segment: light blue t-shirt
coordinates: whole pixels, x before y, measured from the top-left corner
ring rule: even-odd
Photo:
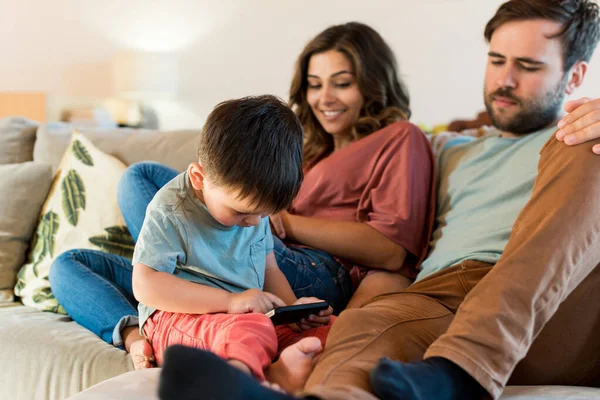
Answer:
[[[253,227],[225,226],[214,219],[202,201],[197,198],[191,186],[187,172],[180,174],[160,189],[147,208],[145,219],[135,249],[132,264],[142,263],[158,271],[169,273],[186,280],[232,292],[240,292],[253,288],[263,289],[266,263],[266,256],[273,251],[273,240],[269,225],[268,218],[263,218],[259,225]],[[140,329],[155,309],[140,303],[138,307],[140,318]]]
[[[537,172],[540,150],[556,130],[556,125],[518,138],[501,138],[499,130],[494,130],[482,138],[464,144],[464,138],[450,141],[441,153],[438,162],[436,227],[433,233],[430,245],[430,253],[422,265],[417,280],[466,260],[473,260],[494,263],[498,261],[504,250],[517,217],[531,196]],[[457,141],[459,145],[451,146]]]

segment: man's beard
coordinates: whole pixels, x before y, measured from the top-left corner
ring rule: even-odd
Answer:
[[[531,100],[524,100],[517,97],[513,94],[511,88],[501,88],[486,96],[487,91],[484,87],[484,99],[486,108],[492,122],[492,125],[502,131],[521,135],[535,132],[552,124],[558,117],[565,95],[565,89],[567,82],[566,77],[557,83],[555,88],[548,91],[542,97]],[[495,112],[492,106],[493,99],[497,96],[505,97],[515,102],[521,108],[516,114],[508,118],[503,118]]]

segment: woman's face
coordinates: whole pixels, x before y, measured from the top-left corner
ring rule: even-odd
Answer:
[[[363,97],[359,89],[354,70],[350,61],[342,52],[330,50],[325,52],[312,55],[309,61],[307,75],[308,86],[307,91],[307,100],[313,113],[324,129],[329,134],[342,136],[349,135],[352,128],[358,119],[364,103]]]

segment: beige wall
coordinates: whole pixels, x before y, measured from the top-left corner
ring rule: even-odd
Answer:
[[[165,128],[199,126],[214,104],[228,98],[261,93],[273,93],[286,98],[295,58],[305,43],[315,34],[329,25],[352,20],[366,22],[378,30],[389,43],[398,56],[401,72],[411,92],[414,122],[438,123],[459,117],[470,117],[483,108],[481,92],[486,49],[482,36],[483,26],[502,1],[494,0],[232,0],[221,1],[185,0],[0,0],[0,91],[13,90],[47,91],[58,98],[98,98],[112,95],[110,61],[116,51],[127,49],[173,51],[178,53],[181,62],[180,89],[177,102],[154,102]],[[600,95],[600,56],[596,53],[585,85],[576,95]]]

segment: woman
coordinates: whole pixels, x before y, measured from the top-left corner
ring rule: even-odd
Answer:
[[[410,115],[408,94],[397,77],[395,59],[390,48],[373,29],[359,22],[330,27],[310,41],[298,58],[290,93],[290,101],[305,129],[304,167],[306,179],[290,211],[272,217],[277,262],[298,296],[323,298],[328,301],[337,314],[349,304],[358,305],[365,299],[388,290],[392,291],[408,285],[408,281],[397,273],[402,267],[407,274],[414,273],[420,259],[424,258],[433,217],[433,159],[427,139],[417,128],[405,121]],[[115,345],[122,345],[140,358],[133,358],[137,368],[149,366],[151,349],[130,349],[131,344],[140,338],[136,326],[136,303],[131,298],[131,267],[128,259],[89,250],[73,250],[60,256],[51,268],[50,280],[54,294],[73,319]],[[155,163],[141,163],[130,167],[119,185],[119,202],[126,222],[136,239],[142,224],[146,207],[158,189],[175,176],[177,172]],[[67,289],[74,284],[90,287],[88,299],[74,298]],[[89,316],[97,298],[102,298],[105,306],[102,318]]]

